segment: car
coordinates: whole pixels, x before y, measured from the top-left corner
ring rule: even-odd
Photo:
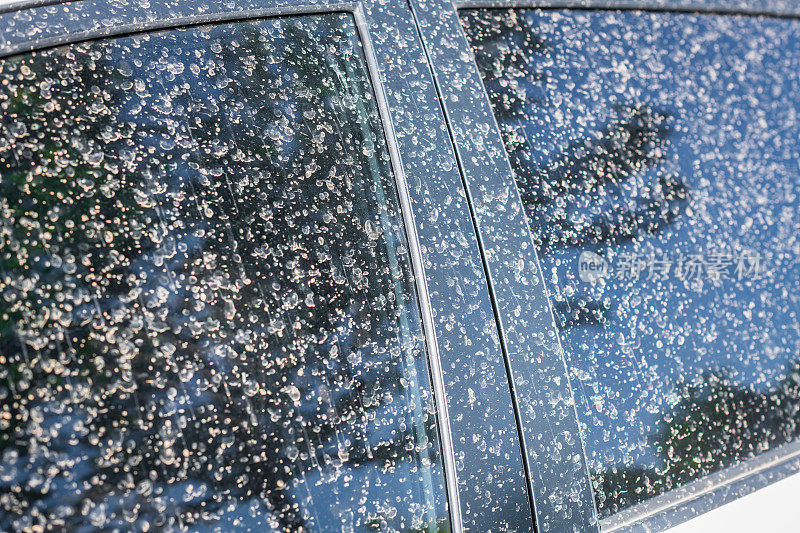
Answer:
[[[227,1],[3,0],[0,11],[0,531],[508,531],[579,532],[796,530],[800,474],[800,8],[790,2],[690,1],[354,0],[233,0]]]

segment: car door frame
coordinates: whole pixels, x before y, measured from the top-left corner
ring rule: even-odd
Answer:
[[[524,452],[526,472],[537,531],[637,531],[677,524],[799,470],[797,446],[787,445],[778,456],[759,461],[752,472],[719,472],[713,481],[713,491],[707,487],[701,498],[667,498],[599,520],[596,510],[588,464],[565,359],[543,277],[518,188],[483,81],[458,16],[460,10],[473,8],[567,10],[626,10],[764,16],[786,18],[800,18],[800,6],[786,2],[718,0],[409,0],[434,76],[476,226],[514,396],[514,406]]]
[[[382,124],[398,189],[422,319],[438,428],[452,531],[533,530],[533,520],[522,465],[522,455],[502,349],[471,215],[427,61],[408,6],[403,0],[342,2],[337,0],[237,0],[210,8],[194,0],[175,0],[164,5],[142,1],[138,5],[112,0],[20,0],[0,3],[0,58],[72,43],[182,27],[260,18],[335,12],[348,12],[355,18]]]

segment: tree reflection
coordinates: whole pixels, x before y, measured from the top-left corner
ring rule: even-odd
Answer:
[[[594,213],[593,205],[606,205],[605,198],[622,194],[620,188],[626,181],[633,180],[640,174],[664,162],[668,137],[672,133],[667,124],[670,115],[655,111],[642,103],[628,106],[618,106],[616,119],[600,131],[598,135],[572,144],[564,148],[561,154],[543,168],[524,165],[519,172],[527,181],[522,197],[533,227],[537,229],[538,240],[543,254],[565,246],[585,248],[589,246],[599,247],[617,245],[648,234],[656,233],[669,224],[680,214],[688,197],[688,190],[683,181],[671,174],[657,174],[653,184],[642,189],[645,193],[633,199],[639,207],[613,205],[583,222],[575,222],[576,212]]]
[[[784,175],[774,170],[796,167],[795,153],[787,149],[796,139],[796,28],[730,17],[684,15],[672,17],[630,11],[608,12],[519,9],[476,9],[459,12],[503,137],[534,238],[577,395],[600,512],[605,516],[796,438],[798,401],[796,362],[781,375],[780,365],[797,354],[797,335],[786,335],[796,322],[796,254],[785,243],[792,229],[784,230],[785,214],[797,212],[793,170]],[[758,280],[720,276],[717,268],[728,261],[725,249],[758,249],[780,256],[782,263]],[[589,280],[576,268],[584,251],[602,275]],[[692,381],[668,387],[670,376],[690,374],[707,371]],[[632,267],[605,271],[613,258]],[[692,279],[689,267],[708,275]],[[707,46],[697,47],[697,35],[703,35]],[[763,39],[767,31],[781,38]]]
[[[342,14],[193,29],[74,46],[18,57],[1,64],[4,143],[0,145],[3,209],[2,276],[2,370],[8,385],[0,390],[1,528],[41,527],[73,530],[222,528],[327,529],[340,523],[318,523],[320,507],[356,528],[391,527],[433,531],[441,525],[442,485],[420,333],[392,178],[377,116],[351,18]],[[375,501],[375,482],[383,477],[395,500]]]
[[[469,10],[463,16],[476,61],[488,91],[540,255],[546,255],[562,247],[599,248],[620,244],[644,235],[657,233],[680,215],[688,198],[688,189],[685,183],[665,166],[671,129],[669,112],[655,109],[641,101],[619,104],[614,107],[614,114],[598,132],[564,146],[553,158],[543,164],[538,159],[536,124],[531,124],[532,109],[553,107],[547,87],[552,59],[549,47],[538,28],[520,12],[498,9],[496,17],[486,15],[486,10]],[[641,194],[634,199],[638,207],[609,203],[608,199],[623,196],[621,186],[648,172],[654,182],[641,188]]]
[[[603,252],[614,246],[660,232],[685,211],[690,192],[684,181],[671,170],[667,160],[671,134],[670,113],[640,102],[617,104],[604,127],[559,149],[555,156],[544,162],[540,161],[536,124],[530,123],[533,110],[553,107],[551,91],[547,91],[548,68],[552,66],[552,54],[540,30],[521,11],[468,10],[462,15],[477,63],[490,97],[540,257],[545,257],[569,248]],[[606,323],[612,312],[611,302],[580,297],[553,303],[557,324],[562,330],[584,325]],[[627,201],[631,190],[637,191],[631,202]]]
[[[604,517],[632,505],[658,495],[779,446],[794,441],[800,434],[799,414],[800,410],[800,360],[794,360],[787,365],[785,377],[768,390],[761,391],[735,384],[730,372],[723,368],[713,372],[704,373],[691,380],[683,380],[675,385],[676,404],[662,416],[652,442],[660,457],[660,464],[654,468],[617,465],[592,474],[597,488],[599,513]]]

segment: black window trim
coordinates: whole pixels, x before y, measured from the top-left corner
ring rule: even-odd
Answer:
[[[179,0],[146,8],[107,0],[0,0],[0,28],[11,28],[23,22],[37,28],[35,37],[0,31],[0,59],[32,51],[79,42],[182,27],[268,17],[338,12],[351,13],[358,29],[397,184],[423,326],[436,413],[452,532],[496,530],[499,521],[511,522],[520,531],[534,528],[521,466],[522,454],[510,401],[509,384],[496,331],[473,319],[477,316],[493,317],[492,307],[464,191],[426,59],[407,4],[402,1],[383,3],[372,0],[242,0],[208,9],[195,0]],[[480,471],[482,466],[503,463],[506,477],[478,475],[479,486],[467,487],[459,472]],[[482,406],[488,418],[472,415],[463,407],[473,401],[469,385],[495,391],[487,393]],[[431,145],[432,152],[452,164],[434,168],[416,146],[421,141]],[[442,213],[436,225],[422,222],[433,206]],[[464,295],[451,281],[460,280],[476,288],[472,294]],[[466,366],[490,365],[489,372],[464,375]],[[492,457],[479,449],[479,441],[493,444],[497,451]],[[385,37],[396,34],[405,38],[405,49],[399,53],[396,40]],[[498,503],[493,509],[483,504],[487,494]],[[405,67],[388,61],[402,53]],[[497,433],[505,425],[508,438],[498,441]],[[466,242],[453,238],[458,232],[472,236]],[[414,67],[417,79],[407,80],[409,67]],[[472,316],[463,311],[469,306]]]
[[[670,492],[599,521],[597,516],[586,457],[560,340],[550,355],[538,345],[537,336],[558,336],[552,317],[552,312],[516,183],[485,88],[458,16],[460,10],[473,8],[567,10],[613,10],[800,18],[800,4],[784,1],[700,0],[409,0],[429,59],[458,160],[486,263],[486,270],[509,372],[526,464],[526,470],[538,530],[607,531],[617,533],[673,526],[800,471],[800,441],[791,443],[691,483],[679,494]],[[547,459],[555,435],[548,423],[571,410],[561,430],[570,433],[577,442],[569,452],[581,458],[583,478],[568,461],[556,463]],[[559,515],[556,507],[569,495],[581,494],[570,513]],[[542,383],[529,378],[531,363],[546,361],[535,369],[543,379]],[[546,406],[554,393],[563,403],[560,413]],[[516,276],[509,265],[522,264],[522,276]],[[490,127],[481,133],[474,125],[481,121]]]

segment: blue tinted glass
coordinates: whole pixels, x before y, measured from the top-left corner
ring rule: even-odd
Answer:
[[[353,18],[334,14],[199,27],[72,45],[0,61],[0,437],[0,529],[7,531],[432,531],[448,528],[442,475],[422,332],[390,160]]]
[[[581,421],[600,514],[604,516],[792,440],[800,433],[800,284],[800,97],[800,21],[749,17],[601,11],[471,10],[462,12],[462,20],[491,100],[527,213],[565,351]]]

